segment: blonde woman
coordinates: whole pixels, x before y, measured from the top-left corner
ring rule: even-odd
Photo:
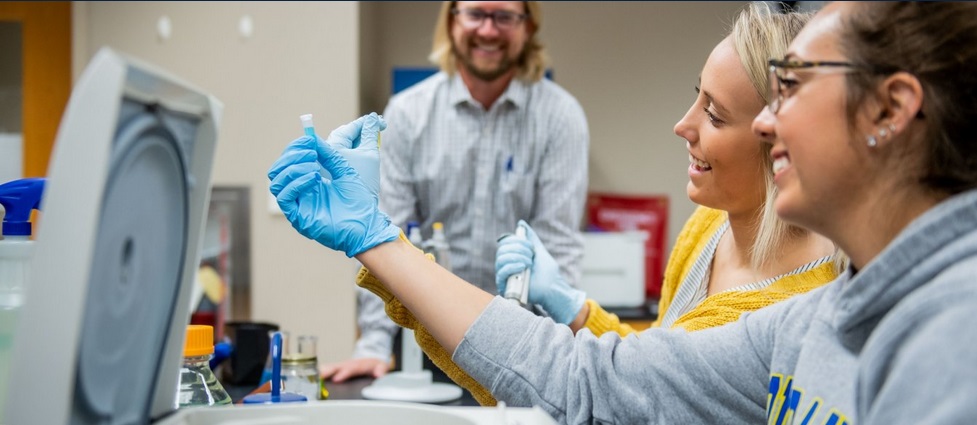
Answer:
[[[770,205],[776,194],[768,148],[759,144],[751,129],[752,120],[767,102],[767,59],[783,56],[790,41],[811,16],[804,13],[773,14],[762,5],[753,4],[741,13],[728,36],[715,47],[705,64],[696,87],[697,97],[685,116],[674,126],[675,133],[686,141],[690,161],[687,194],[699,206],[680,232],[666,267],[658,318],[651,326],[682,327],[687,330],[699,330],[736,320],[743,312],[755,310],[823,285],[835,278],[841,262],[832,261],[834,246],[826,238],[778,219]],[[519,223],[527,229],[528,239],[508,237],[500,241],[496,259],[496,283],[503,294],[508,277],[531,267],[530,303],[541,305],[555,321],[570,325],[575,332],[584,326],[598,335],[611,330],[624,335],[635,331],[591,300],[584,301],[585,293],[566,284],[544,246],[527,223]]]

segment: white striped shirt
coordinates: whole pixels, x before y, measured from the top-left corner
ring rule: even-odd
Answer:
[[[515,78],[499,99],[487,111],[472,97],[459,76],[440,72],[392,98],[383,114],[388,126],[381,139],[381,184],[380,207],[396,225],[403,227],[409,221],[418,221],[425,239],[431,238],[433,222],[442,222],[450,247],[450,261],[454,274],[491,293],[496,293],[494,263],[497,237],[504,233],[512,233],[519,219],[524,219],[532,226],[558,263],[567,282],[575,286],[579,278],[583,238],[579,231],[587,191],[589,134],[586,118],[578,102],[565,90],[549,80],[529,84]],[[371,294],[360,292],[358,321],[362,335],[353,356],[386,358],[390,351],[382,345],[396,329],[383,312],[382,302]]]

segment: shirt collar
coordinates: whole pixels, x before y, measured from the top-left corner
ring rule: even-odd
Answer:
[[[523,108],[527,101],[529,94],[529,84],[518,78],[513,78],[507,88],[496,102],[497,105],[506,102],[513,104],[516,108]],[[465,103],[475,106],[482,107],[471,95],[459,74],[455,73],[451,76],[449,88],[449,98],[452,105],[457,105]]]

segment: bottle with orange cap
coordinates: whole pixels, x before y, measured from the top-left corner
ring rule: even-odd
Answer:
[[[184,361],[180,371],[180,382],[178,396],[178,407],[199,406],[226,405],[232,405],[232,399],[217,379],[209,365],[210,358],[214,352],[213,335],[213,327],[208,325],[188,325],[186,339],[184,349]]]

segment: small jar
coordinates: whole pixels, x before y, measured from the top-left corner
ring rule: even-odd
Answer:
[[[287,391],[305,395],[309,401],[323,399],[320,387],[320,378],[317,365],[316,346],[316,337],[309,335],[300,335],[297,339],[297,345],[290,343],[286,344],[287,348],[283,351],[281,370],[282,378]]]
[[[180,371],[180,383],[178,393],[178,404],[180,408],[192,406],[232,405],[232,399],[217,379],[209,365],[209,361],[214,351],[213,338],[213,327],[206,325],[188,325],[184,351],[184,361]]]

